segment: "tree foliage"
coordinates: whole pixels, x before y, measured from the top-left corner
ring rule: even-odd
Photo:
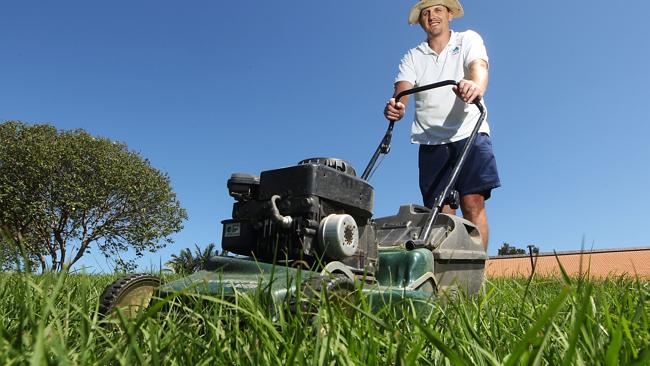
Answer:
[[[498,254],[499,256],[504,255],[513,255],[524,254],[527,252],[523,249],[517,248],[514,246],[512,246],[506,242],[504,242],[501,247],[501,248],[498,249]]]
[[[0,271],[5,271],[14,269],[18,264],[18,259],[16,256],[16,252],[10,245],[10,244],[3,236],[2,228],[0,228]]]
[[[7,271],[12,270],[27,271],[37,267],[38,257],[29,253],[17,246],[8,231],[4,228],[0,226],[0,271]]]
[[[188,248],[182,249],[178,255],[172,254],[170,261],[166,263],[175,273],[188,274],[203,269],[211,257],[218,255],[218,252],[214,243],[211,243],[202,250],[199,246],[195,244],[195,249],[194,253]]]
[[[0,125],[0,224],[9,232],[10,238],[20,248],[36,258],[42,270],[63,270],[71,266],[92,249],[96,249],[108,257],[119,257],[120,253],[132,251],[137,259],[146,251],[156,251],[171,242],[170,235],[182,229],[182,222],[187,216],[171,188],[168,176],[151,166],[148,160],[127,149],[126,145],[103,138],[96,138],[82,130],[60,131],[49,125],[29,125],[11,121]]]

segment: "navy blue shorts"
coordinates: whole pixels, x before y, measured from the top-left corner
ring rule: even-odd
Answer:
[[[440,145],[420,145],[419,152],[419,180],[420,188],[423,198],[424,205],[431,208],[449,180],[454,164],[459,157],[467,139]],[[491,196],[491,190],[500,186],[500,181],[489,135],[480,132],[476,137],[474,145],[471,149],[454,187],[461,197],[467,194],[478,193],[483,195],[486,200]]]

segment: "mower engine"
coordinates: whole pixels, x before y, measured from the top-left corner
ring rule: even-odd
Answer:
[[[373,276],[377,263],[377,250],[372,221],[373,189],[366,181],[356,176],[354,168],[347,161],[331,158],[312,158],[301,161],[295,166],[261,172],[260,178],[248,174],[234,173],[227,182],[229,193],[236,201],[233,208],[232,219],[222,221],[223,225],[222,244],[223,249],[236,254],[251,256],[262,262],[291,262],[303,264],[310,268],[321,268],[331,261],[340,261],[353,272]]]

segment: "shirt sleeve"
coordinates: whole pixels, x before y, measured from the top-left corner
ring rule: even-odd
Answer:
[[[468,69],[470,64],[475,60],[480,59],[489,62],[488,56],[484,42],[482,38],[479,34],[471,30],[467,30],[469,31],[464,32],[463,39],[464,64],[464,68]]]
[[[416,76],[415,67],[412,55],[410,50],[402,58],[399,66],[399,70],[397,75],[395,79],[395,83],[401,81],[405,81],[409,82],[414,85],[416,85]]]

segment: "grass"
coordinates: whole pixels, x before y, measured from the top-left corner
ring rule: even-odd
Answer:
[[[487,282],[479,296],[471,298],[460,297],[433,305],[433,310],[423,318],[410,307],[405,312],[387,307],[373,314],[362,300],[352,311],[322,300],[315,315],[280,316],[279,320],[272,321],[265,307],[254,298],[242,296],[234,303],[207,296],[192,299],[168,298],[134,320],[115,318],[107,320],[97,315],[97,300],[106,285],[116,277],[78,274],[41,276],[0,273],[0,364],[211,364],[277,364],[356,365],[360,364],[507,365],[646,365],[650,363],[650,282],[626,277],[615,277],[599,280],[561,278],[536,278],[529,282],[524,278],[498,279]]]

